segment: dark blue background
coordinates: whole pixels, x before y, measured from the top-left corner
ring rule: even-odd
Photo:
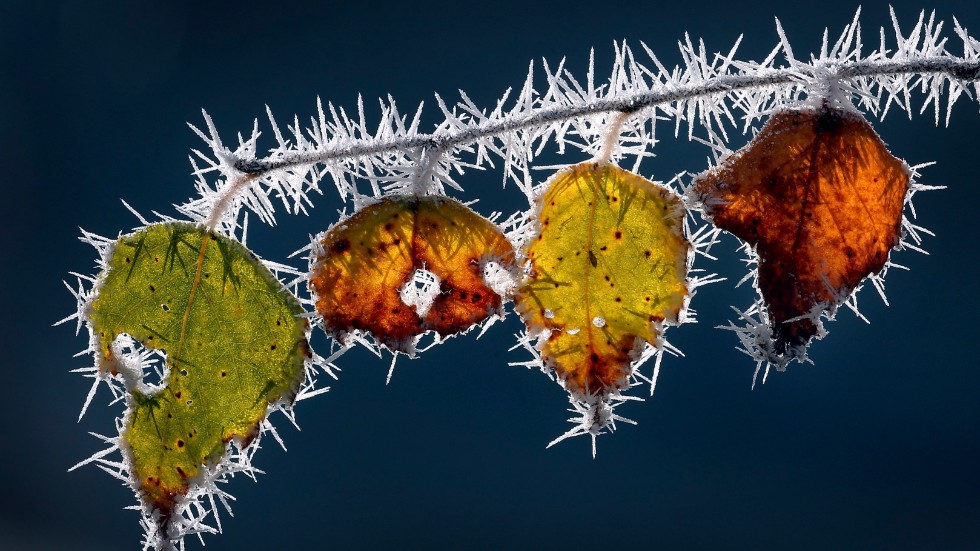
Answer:
[[[540,373],[506,365],[526,356],[506,351],[520,325],[514,316],[479,341],[461,337],[397,368],[390,386],[383,385],[388,363],[356,352],[340,359],[344,371],[331,392],[299,406],[300,434],[279,418],[289,454],[268,439],[256,462],[268,474],[231,483],[236,518],[224,517],[225,535],[206,537],[208,549],[280,548],[287,544],[341,548],[486,548],[663,546],[669,548],[980,548],[980,371],[977,367],[978,322],[977,177],[978,105],[964,101],[956,107],[950,128],[935,128],[930,113],[910,120],[896,111],[876,127],[895,153],[911,162],[939,161],[922,179],[950,189],[918,196],[919,222],[938,233],[924,244],[931,256],[904,251],[894,258],[913,270],[892,272],[888,280],[889,308],[868,288],[861,301],[871,326],[842,311],[828,338],[812,347],[813,366],[795,366],[751,392],[752,362],[734,349],[735,335],[714,329],[751,300],[750,289],[732,289],[743,273],[733,240],[716,249],[722,260],[699,265],[731,279],[702,290],[693,302],[701,322],[667,334],[688,356],[666,360],[655,398],[621,410],[641,424],[601,439],[595,461],[584,438],[544,450],[545,443],[566,429],[566,395]],[[67,372],[90,361],[71,356],[86,344],[67,327],[50,327],[75,307],[62,282],[71,270],[93,273],[94,250],[78,242],[78,227],[111,236],[138,223],[118,201],[123,197],[141,212],[167,212],[194,193],[186,154],[201,144],[183,122],[201,123],[200,108],[208,109],[228,142],[270,106],[282,121],[315,113],[315,96],[352,108],[358,92],[368,100],[391,93],[409,113],[419,101],[465,89],[481,105],[523,81],[529,59],[568,57],[572,70],[583,76],[590,47],[596,47],[599,75],[610,67],[613,40],[645,41],[668,65],[678,62],[675,43],[685,32],[706,37],[709,51],[726,51],[739,33],[747,33],[741,58],[764,58],[776,40],[772,16],[780,17],[799,55],[817,48],[824,25],[837,33],[855,9],[777,3],[756,7],[716,2],[569,5],[396,3],[362,7],[285,1],[216,4],[82,0],[71,2],[4,2],[0,9],[0,137],[4,331],[0,497],[0,547],[7,549],[133,549],[140,535],[131,491],[91,466],[69,474],[65,469],[101,447],[86,431],[111,434],[118,405],[110,408],[104,388],[81,423],[75,421],[89,382]],[[336,219],[337,194],[327,191],[310,218],[281,215],[279,228],[252,226],[248,245],[278,262]],[[666,139],[642,173],[663,180],[679,169],[702,170],[707,153],[700,145]],[[483,198],[478,210],[518,206],[524,198],[493,173],[467,175],[463,199]],[[972,0],[936,4],[948,23],[953,15],[980,36],[980,7]],[[877,44],[877,27],[888,23],[885,2],[864,2],[865,43]],[[907,30],[922,6],[902,1],[895,6]]]

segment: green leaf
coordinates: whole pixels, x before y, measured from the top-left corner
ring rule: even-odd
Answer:
[[[163,390],[148,394],[132,383],[130,409],[125,417],[124,452],[131,464],[132,480],[145,502],[160,510],[164,522],[171,516],[177,498],[186,493],[204,465],[216,463],[223,455],[228,441],[235,438],[244,448],[257,434],[270,402],[292,398],[302,381],[308,352],[306,319],[298,317],[304,311],[296,300],[258,259],[240,243],[187,223],[164,223],[150,226],[117,241],[89,316],[100,346],[100,367],[114,374],[122,369],[114,355],[113,342],[123,332],[149,348],[166,351],[168,372]]]
[[[556,174],[540,202],[538,217],[539,233],[526,249],[533,270],[514,300],[532,335],[548,331],[547,340],[540,345],[545,365],[555,369],[569,391],[582,396],[603,395],[626,387],[631,364],[646,342],[655,346],[664,322],[676,322],[689,292],[686,281],[689,244],[683,232],[683,208],[677,195],[642,178],[611,165],[585,163],[569,167]]]

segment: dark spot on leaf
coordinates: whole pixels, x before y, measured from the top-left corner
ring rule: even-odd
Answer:
[[[342,253],[350,249],[350,244],[349,240],[345,239],[339,239],[333,246],[331,250],[333,253],[338,254]]]

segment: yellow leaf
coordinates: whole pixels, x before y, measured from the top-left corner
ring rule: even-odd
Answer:
[[[689,245],[683,230],[683,208],[677,195],[640,177],[613,166],[587,163],[569,167],[556,174],[539,204],[539,233],[526,250],[531,263],[531,274],[516,296],[516,305],[532,334],[546,330],[551,332],[540,349],[546,365],[555,369],[569,391],[585,396],[603,395],[626,387],[631,363],[647,342],[655,346],[664,322],[676,323],[687,296],[686,274]]]

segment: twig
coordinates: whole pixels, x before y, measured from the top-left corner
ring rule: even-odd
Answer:
[[[818,77],[797,67],[776,69],[761,75],[728,75],[715,77],[696,85],[669,87],[660,90],[624,95],[611,99],[595,101],[582,105],[545,108],[533,111],[526,116],[474,125],[460,130],[429,134],[421,133],[389,140],[363,140],[347,145],[311,151],[285,153],[275,158],[237,160],[234,167],[243,173],[259,175],[275,170],[292,168],[296,166],[408,149],[434,146],[444,148],[471,143],[483,138],[601,113],[618,112],[632,113],[649,107],[742,89],[797,84]],[[938,57],[897,62],[859,61],[836,65],[836,77],[842,79],[901,74],[925,74],[944,73],[965,81],[980,80],[980,61],[967,61]]]

